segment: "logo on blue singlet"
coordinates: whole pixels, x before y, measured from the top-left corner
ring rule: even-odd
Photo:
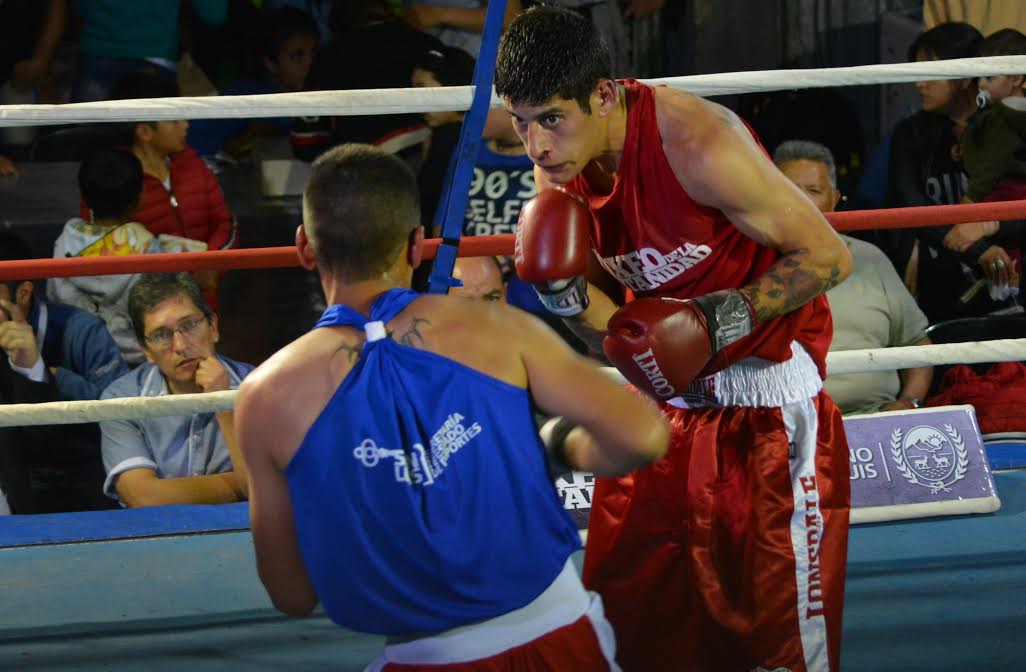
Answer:
[[[396,482],[414,485],[431,485],[444,471],[453,455],[483,431],[479,422],[473,422],[469,427],[464,424],[465,417],[458,413],[452,413],[432,436],[429,451],[420,443],[415,443],[410,450],[381,448],[372,438],[366,438],[353,449],[353,456],[367,468],[374,468],[383,460],[392,459]]]

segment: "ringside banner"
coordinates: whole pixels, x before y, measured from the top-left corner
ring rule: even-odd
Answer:
[[[849,447],[849,463],[851,479],[852,524],[934,516],[992,512],[1001,508],[972,405],[942,407],[851,416],[844,419]],[[555,483],[564,504],[582,530],[587,528],[595,478],[590,474],[576,472],[562,475]]]

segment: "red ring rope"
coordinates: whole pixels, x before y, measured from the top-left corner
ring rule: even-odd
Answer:
[[[294,246],[199,252],[51,259],[37,259],[0,262],[0,281],[129,273],[295,267],[298,263]],[[934,206],[827,213],[826,218],[840,231],[921,227],[982,221],[1026,219],[1026,200],[942,206]],[[513,252],[514,235],[507,234],[464,238],[459,245],[459,256],[509,255]],[[425,259],[433,258],[440,243],[439,239],[425,240]]]

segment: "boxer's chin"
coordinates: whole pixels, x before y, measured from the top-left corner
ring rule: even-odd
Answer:
[[[548,181],[554,184],[566,184],[573,180],[579,172],[573,162],[565,162],[551,166],[539,166]]]

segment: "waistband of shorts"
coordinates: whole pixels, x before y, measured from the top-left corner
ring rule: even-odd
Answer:
[[[489,620],[459,627],[434,635],[396,644],[387,645],[378,660],[364,671],[373,672],[389,663],[435,665],[464,662],[494,656],[504,651],[524,644],[575,621],[597,610],[597,616],[603,620],[601,600],[584,589],[571,559],[568,559],[563,569],[547,589],[525,606]]]
[[[714,374],[694,380],[684,394],[666,401],[669,405],[679,408],[699,408],[732,406],[749,407],[779,407],[814,397],[820,392],[823,386],[816,363],[800,343],[791,342],[792,357],[784,362],[775,362],[752,356]]]

